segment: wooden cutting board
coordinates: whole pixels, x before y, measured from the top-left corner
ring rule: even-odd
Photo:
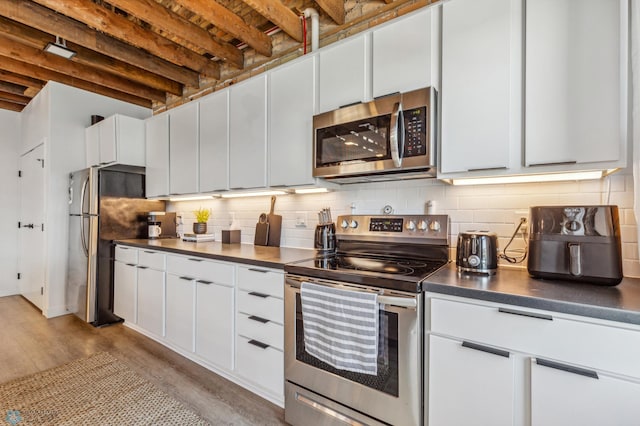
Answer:
[[[268,240],[267,244],[271,246],[280,247],[281,236],[282,216],[274,214],[274,209],[276,200],[276,196],[271,196],[271,206],[270,211],[268,215]]]
[[[259,218],[258,223],[257,221],[254,241],[254,245],[266,246],[268,241],[269,233],[269,224],[267,216],[265,213],[262,213]]]

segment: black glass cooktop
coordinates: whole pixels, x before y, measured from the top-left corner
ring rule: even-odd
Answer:
[[[317,278],[334,280],[414,292],[421,291],[420,282],[448,262],[442,260],[416,259],[401,259],[344,255],[325,256],[292,263],[285,265],[285,271],[289,273]]]

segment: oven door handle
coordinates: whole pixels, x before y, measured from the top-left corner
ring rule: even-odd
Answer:
[[[414,298],[405,298],[401,297],[385,296],[379,295],[377,298],[378,303],[381,304],[399,307],[413,308],[417,308],[417,300]]]

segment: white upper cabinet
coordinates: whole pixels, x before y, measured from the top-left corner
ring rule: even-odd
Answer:
[[[266,187],[267,131],[267,78],[266,74],[248,80],[233,86],[229,90],[230,95],[229,104],[230,157],[229,166],[229,185],[231,189]]]
[[[145,166],[145,137],[144,122],[138,119],[116,114],[87,128],[85,134],[86,156],[86,167],[101,166],[111,164],[121,164],[137,166]]]
[[[518,89],[521,82],[521,57],[515,49],[518,45],[519,36],[513,33],[512,20],[514,2],[510,0],[454,0],[443,4],[442,39],[442,83],[441,98],[442,112],[440,173],[448,173],[487,169],[505,169],[509,167],[510,146],[521,144],[519,113],[521,100]]]
[[[320,50],[319,57],[319,113],[326,112],[346,105],[369,100],[370,96],[368,88],[369,75],[371,68],[368,64],[370,60],[369,47],[369,33],[354,36],[333,46]]]
[[[563,163],[585,163],[624,160],[627,134],[626,123],[626,73],[627,25],[622,23],[627,15],[627,0],[528,0],[526,7],[525,163],[529,166]]]
[[[393,93],[409,91],[433,85],[432,66],[436,66],[437,38],[432,35],[435,25],[431,25],[436,16],[435,8],[426,8],[409,16],[398,19],[372,32],[372,72],[373,98]]]
[[[146,142],[146,197],[168,196],[169,192],[169,114],[162,114],[147,119],[145,123],[146,127],[146,132],[145,136]]]
[[[228,99],[230,93],[227,89],[210,95],[200,102],[199,111],[199,126],[200,130],[199,145],[199,192],[208,192],[229,189],[229,170],[228,166],[229,156]]]
[[[314,183],[312,172],[313,119],[315,94],[315,67],[316,57],[312,56],[301,61],[275,69],[270,75],[269,106],[270,115],[269,162],[269,185],[274,186],[301,185]]]
[[[186,194],[198,192],[198,103],[193,102],[169,111],[170,119],[169,139],[170,157],[170,194]]]

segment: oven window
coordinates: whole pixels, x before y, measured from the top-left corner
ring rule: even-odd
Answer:
[[[302,314],[300,293],[296,297],[296,359],[308,365],[340,376],[368,387],[396,397],[399,395],[398,370],[398,314],[379,310],[379,325],[380,323],[378,350],[378,372],[377,376],[337,369],[330,365],[308,354],[305,349],[304,340],[304,326]]]
[[[391,158],[389,139],[389,131],[391,119],[391,114],[371,118],[320,129],[316,131],[317,150],[316,155],[316,167],[338,165],[343,162],[360,160],[365,161],[383,160]]]

